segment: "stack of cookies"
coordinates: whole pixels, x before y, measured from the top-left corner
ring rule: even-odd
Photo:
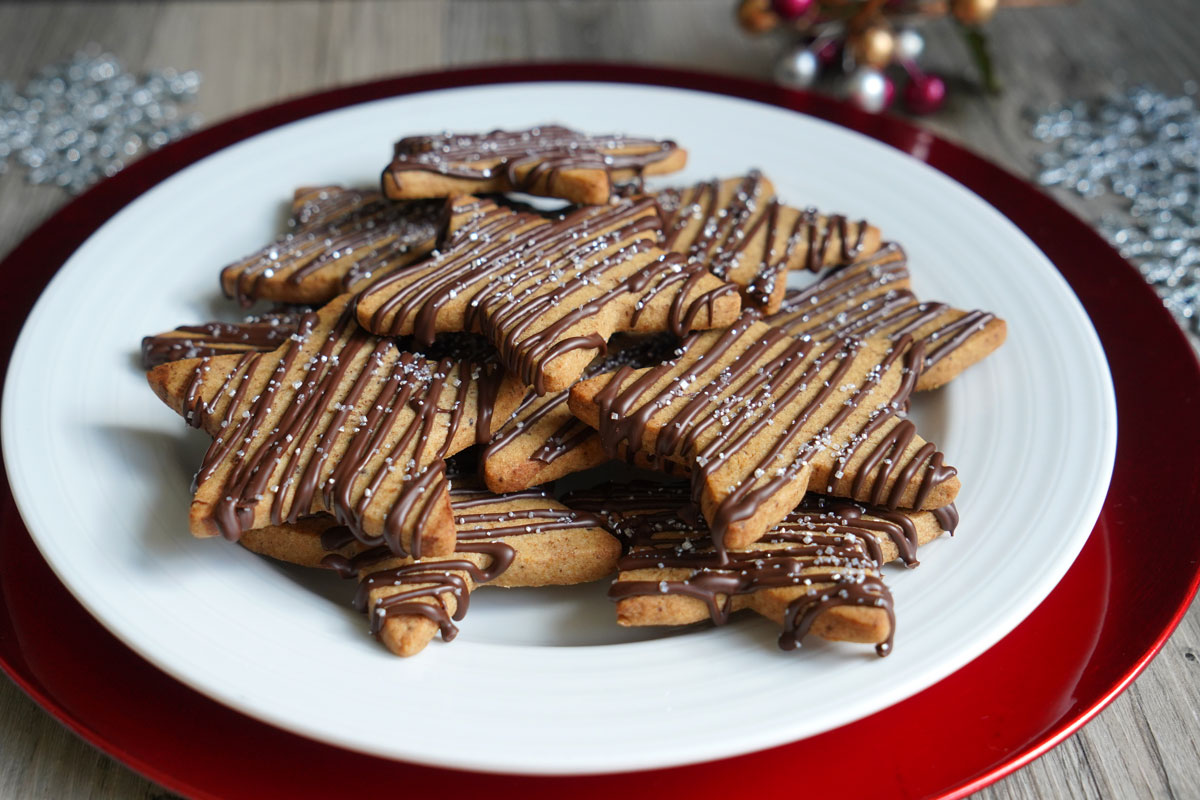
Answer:
[[[881,566],[894,558],[915,567],[919,546],[956,526],[957,472],[906,416],[912,392],[938,388],[1003,343],[1006,325],[992,314],[920,300],[912,293],[904,252],[868,223],[785,204],[762,173],[661,190],[647,189],[644,178],[682,169],[687,153],[673,142],[627,136],[596,136],[549,125],[528,130],[407,137],[397,142],[379,191],[322,185],[297,189],[287,232],[219,272],[224,294],[241,305],[270,304],[245,322],[187,325],[142,341],[149,383],[164,403],[213,439],[196,476],[188,526],[196,536],[221,535],[261,554],[357,579],[357,602],[377,637],[395,654],[414,655],[436,635],[452,640],[477,587],[563,585],[616,576],[609,593],[621,625],[683,625],[751,609],[781,624],[780,646],[791,649],[806,635],[891,648],[896,616]],[[511,197],[512,192],[562,200],[566,206],[544,213]],[[787,290],[792,269],[814,274],[806,289]],[[578,472],[572,483],[591,487],[564,494],[554,482]]]

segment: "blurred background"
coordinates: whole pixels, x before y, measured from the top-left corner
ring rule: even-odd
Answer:
[[[749,77],[836,96],[871,112],[899,113],[1037,183],[1094,226],[1141,270],[1195,341],[1200,309],[1200,115],[1193,101],[1200,75],[1200,4],[1192,0],[635,0],[294,0],[287,2],[62,2],[0,3],[0,256],[76,193],[187,132],[288,97],[370,79],[467,65],[564,60],[666,65]],[[1146,673],[1082,732],[1023,770],[980,793],[979,797],[1200,797],[1199,619],[1194,610]],[[0,797],[169,798],[162,790],[75,739],[6,680],[0,681]]]

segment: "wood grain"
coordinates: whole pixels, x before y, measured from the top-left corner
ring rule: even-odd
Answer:
[[[589,59],[676,65],[766,78],[781,42],[744,36],[733,23],[733,0],[406,0],[391,2],[296,2],[68,3],[0,5],[0,80],[21,81],[38,67],[67,56],[91,41],[103,44],[133,70],[167,67],[200,69],[205,82],[195,108],[211,122],[293,95],[371,78],[456,65],[535,59]],[[1091,0],[1074,6],[1001,13],[988,27],[1007,91],[999,97],[985,97],[954,81],[947,108],[922,122],[938,133],[963,143],[1017,173],[1030,174],[1037,146],[1028,135],[1027,108],[1143,82],[1171,91],[1200,76],[1200,51],[1193,45],[1199,28],[1194,0]],[[1194,607],[1162,652],[1135,684],[1079,733],[1017,773],[975,795],[979,798],[1200,798],[1200,613]],[[163,798],[171,795],[78,740],[4,679],[0,684],[0,798]],[[58,189],[26,186],[17,170],[0,177],[0,254],[6,252],[67,199]],[[966,51],[950,23],[938,22],[926,26],[926,67],[950,75],[969,72]],[[1084,219],[1097,220],[1104,207],[1067,195],[1055,195]]]

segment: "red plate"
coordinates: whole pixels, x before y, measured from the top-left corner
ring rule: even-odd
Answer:
[[[959,147],[899,120],[865,114],[834,100],[735,78],[642,67],[568,64],[466,69],[362,84],[282,103],[202,131],[138,162],[71,203],[26,239],[2,264],[11,284],[0,304],[5,369],[20,324],[53,271],[101,224],[143,192],[182,168],[234,142],[303,117],[376,98],[466,85],[545,80],[593,80],[673,86],[738,96],[801,111],[857,130],[914,155],[979,193],[1024,230],[1059,268],[1091,315],[1109,359],[1117,394],[1120,440],[1111,487],[1098,523],[1074,566],[1040,607],[1005,639],[958,672],[904,702],[828,733],[762,752],[684,768],[582,779],[491,776],[398,763],[320,744],[245,717],[181,685],[130,652],[82,609],[53,575],[30,541],[5,483],[0,500],[0,666],[44,708],[100,749],[174,791],[195,797],[340,796],[362,791],[401,792],[407,797],[484,792],[516,797],[632,797],[760,795],[845,793],[849,774],[857,796],[957,797],[978,789],[1018,768],[1066,738],[1106,705],[1140,673],[1175,628],[1197,588],[1200,545],[1191,516],[1200,502],[1200,462],[1193,449],[1200,440],[1200,369],[1183,334],[1139,275],[1083,223],[1025,182]],[[354,693],[332,681],[325,691]]]

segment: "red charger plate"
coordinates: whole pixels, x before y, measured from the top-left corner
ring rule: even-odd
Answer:
[[[5,480],[0,502],[0,667],[39,704],[86,740],[165,787],[189,796],[231,798],[342,796],[363,791],[401,792],[407,797],[484,792],[503,797],[635,797],[823,794],[910,797],[960,797],[987,785],[1048,751],[1101,710],[1145,668],[1184,615],[1200,579],[1200,541],[1190,515],[1200,503],[1200,465],[1193,448],[1200,439],[1200,371],[1188,341],[1140,276],[1086,225],[1027,183],[963,149],[898,119],[867,114],[838,101],[742,79],[659,68],[587,64],[538,64],[440,72],[355,85],[284,102],[206,129],[147,157],[66,206],[15,249],[0,268],[11,284],[0,302],[0,346],[5,370],[22,321],[51,275],[92,232],[133,199],[180,169],[230,144],[288,122],[352,104],[390,96],[468,85],[551,80],[591,80],[662,85],[733,95],[800,111],[867,134],[923,160],[981,195],[1028,234],[1065,276],[1092,318],[1109,359],[1117,396],[1119,441],[1111,487],[1097,524],[1075,564],[1047,599],[1013,632],[970,664],[919,694],[857,722],[799,742],[744,756],[682,768],[581,778],[494,776],[399,763],[318,743],[241,715],[167,677],[120,643],[82,608],[52,573],[27,535]],[[324,691],[348,691],[333,681]],[[397,735],[413,735],[399,720]]]

